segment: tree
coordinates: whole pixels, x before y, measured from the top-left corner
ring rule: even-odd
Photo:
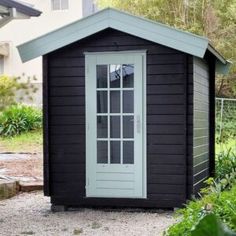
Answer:
[[[217,76],[216,87],[216,94],[219,96],[232,97],[236,97],[236,45],[236,0],[226,0],[228,1],[217,0],[154,0],[97,0],[99,8],[108,7],[114,7],[124,11],[127,11],[133,14],[145,17],[171,26],[192,32],[193,33],[205,36],[209,38],[213,46],[223,54],[225,58],[229,59],[233,63],[229,75],[223,76]]]

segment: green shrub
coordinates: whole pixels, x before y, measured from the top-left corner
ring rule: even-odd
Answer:
[[[227,175],[231,173],[233,172],[231,171],[236,171],[236,154],[230,149],[227,151],[223,151],[219,153],[216,157],[216,178],[218,179],[222,179]]]
[[[13,105],[7,108],[1,113],[0,118],[0,135],[5,136],[12,136],[25,132],[32,130],[35,130],[41,128],[42,124],[42,114],[41,110],[31,106],[21,105],[17,104],[19,105]]]
[[[16,104],[17,91],[21,91],[21,94],[25,95],[22,98],[22,96],[18,98],[19,102],[25,100],[23,99],[32,100],[32,96],[31,95],[37,91],[37,89],[31,81],[33,80],[37,80],[34,76],[33,78],[29,77],[25,78],[25,75],[22,75],[22,78],[25,82],[20,82],[21,78],[21,77],[11,77],[4,75],[0,75],[0,111],[11,105]]]
[[[174,225],[169,228],[165,235],[172,236],[191,236],[191,232],[202,218],[203,217],[208,214],[211,213],[215,214],[220,220],[230,228],[235,231],[236,229],[236,189],[236,185],[234,185],[231,190],[222,192],[218,194],[219,193],[211,193],[203,197],[199,200],[190,201],[186,206],[186,208],[178,210],[178,214],[183,218],[180,222]]]

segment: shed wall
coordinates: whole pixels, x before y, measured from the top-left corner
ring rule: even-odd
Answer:
[[[100,205],[150,207],[179,207],[186,199],[187,174],[186,159],[188,142],[190,141],[189,156],[187,160],[191,160],[191,132],[186,136],[186,125],[192,125],[191,116],[193,105],[186,102],[187,96],[192,96],[186,92],[188,69],[191,65],[186,54],[112,29],[108,29],[49,54],[47,67],[48,71],[48,124],[49,128],[48,133],[50,174],[49,179],[50,195],[54,204],[75,205]],[[85,72],[85,63],[84,52],[138,50],[147,49],[147,199],[113,199],[85,198]],[[191,111],[188,120],[186,110]]]
[[[193,151],[193,183],[194,193],[197,193],[198,191],[203,185],[204,180],[210,175],[209,160],[209,115],[209,80],[210,78],[209,67],[206,61],[198,58],[194,58],[193,74],[194,82],[193,90],[194,94],[194,107],[193,111],[194,115],[194,125],[193,130],[194,128]]]

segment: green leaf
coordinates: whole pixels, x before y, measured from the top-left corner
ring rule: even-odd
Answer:
[[[193,230],[192,229],[191,235],[194,236],[236,236],[236,233],[235,233],[227,228],[227,227],[220,222],[214,214],[209,214],[202,218]]]

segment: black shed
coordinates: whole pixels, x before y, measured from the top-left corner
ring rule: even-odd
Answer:
[[[46,196],[50,196],[52,204],[67,206],[114,206],[171,208],[181,206],[187,199],[196,194],[203,185],[203,181],[214,173],[214,104],[215,72],[227,73],[229,64],[209,43],[206,38],[171,28],[165,25],[108,8],[88,17],[63,27],[18,47],[22,60],[26,61],[43,55],[43,101],[44,123],[44,191]]]

